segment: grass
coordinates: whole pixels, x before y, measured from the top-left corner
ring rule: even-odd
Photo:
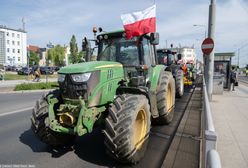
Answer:
[[[26,90],[36,90],[49,89],[53,89],[57,88],[58,84],[57,82],[49,82],[47,83],[25,83],[16,85],[15,89],[14,89],[15,91]]]
[[[28,75],[30,76],[24,75],[20,75],[12,73],[7,73],[5,74],[4,75],[4,80],[25,80],[27,79],[32,80],[34,78],[33,75]],[[48,78],[57,78],[57,74],[52,74],[54,75],[48,75]],[[41,75],[41,78],[44,79],[46,78],[46,75]]]

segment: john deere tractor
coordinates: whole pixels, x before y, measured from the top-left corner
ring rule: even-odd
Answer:
[[[31,118],[33,131],[42,142],[54,146],[65,145],[72,142],[75,136],[82,136],[93,131],[94,128],[103,123],[103,132],[105,136],[105,142],[107,153],[116,159],[121,162],[135,164],[143,157],[146,150],[150,130],[151,126],[151,122],[157,124],[169,124],[173,118],[175,99],[175,82],[171,72],[166,70],[165,65],[157,65],[155,44],[157,46],[159,38],[158,33],[152,33],[126,40],[124,31],[115,31],[117,32],[102,33],[97,36],[96,42],[98,50],[97,61],[88,62],[70,65],[59,70],[58,77],[59,89],[49,93],[38,100],[33,110],[33,115]]]
[[[176,92],[176,97],[180,98],[183,96],[184,92],[184,76],[182,68],[181,70],[181,65],[176,62],[179,60],[181,60],[181,56],[179,53],[176,57],[176,52],[174,52],[168,49],[158,49],[157,52],[158,62],[159,64],[163,64],[167,66],[167,70],[170,70],[172,73],[175,80]]]

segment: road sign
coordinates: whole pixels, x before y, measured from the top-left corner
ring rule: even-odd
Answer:
[[[203,53],[207,55],[209,55],[213,50],[214,46],[214,42],[212,38],[206,38],[203,42],[201,48]]]

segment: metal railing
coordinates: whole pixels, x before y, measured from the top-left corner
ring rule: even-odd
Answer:
[[[204,151],[205,158],[204,156],[205,162],[205,167],[208,168],[221,168],[221,164],[219,155],[217,151],[216,150],[217,136],[214,126],[212,116],[210,105],[207,92],[205,80],[204,75],[203,78],[203,91],[204,109],[204,114],[205,122],[204,120],[205,126],[204,134],[205,138]]]

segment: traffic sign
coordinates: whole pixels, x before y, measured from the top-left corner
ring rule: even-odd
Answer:
[[[213,50],[214,46],[214,42],[212,38],[206,38],[203,42],[201,48],[203,53],[207,55],[209,55]]]

